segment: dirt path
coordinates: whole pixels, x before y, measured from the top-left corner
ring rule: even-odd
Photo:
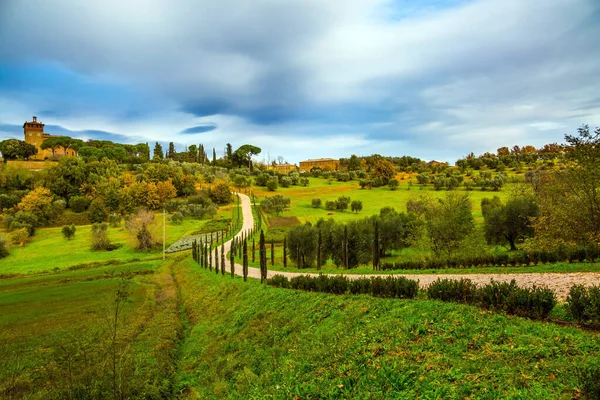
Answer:
[[[595,284],[600,284],[600,273],[591,273],[535,273],[503,274],[439,274],[417,275],[395,274],[392,276],[401,276],[419,281],[421,287],[425,287],[439,278],[456,279],[467,278],[478,284],[487,284],[492,280],[496,281],[509,282],[514,279],[519,286],[527,287],[538,286],[546,286],[553,290],[561,301],[565,299],[571,286],[575,284],[582,284],[587,286]],[[241,236],[241,232],[247,232],[252,229],[254,225],[254,221],[249,197],[243,194],[238,194],[241,200],[242,213],[243,217],[243,225],[240,232],[237,236]],[[289,278],[300,275],[318,276],[318,274],[307,274],[279,271],[268,271],[268,277],[275,275],[283,275]],[[260,279],[260,270],[257,268],[248,267],[248,276],[256,279]],[[380,276],[390,276],[377,274],[367,275],[363,275],[347,274],[347,278],[354,279],[361,277]],[[242,276],[242,266],[236,263],[234,272],[238,275]],[[225,248],[226,254],[230,252],[231,240],[225,243]],[[226,262],[226,271],[230,272],[229,262]]]

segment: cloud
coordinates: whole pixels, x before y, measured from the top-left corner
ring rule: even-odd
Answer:
[[[304,146],[305,141],[327,140],[329,155],[364,154],[364,151],[450,160],[470,152],[492,151],[498,145],[535,144],[558,141],[583,122],[600,126],[600,104],[598,100],[600,68],[600,4],[595,0],[548,0],[540,3],[516,0],[388,1],[301,0],[284,2],[227,0],[129,1],[82,2],[73,0],[5,2],[0,15],[0,104],[10,104],[4,112],[0,109],[0,122],[11,123],[22,120],[27,108],[56,123],[77,130],[95,129],[152,140],[168,135],[181,143],[196,139],[220,149],[226,141],[241,144],[254,137],[258,146],[272,148],[290,161],[312,157],[316,146]],[[208,129],[218,120],[218,136]]]
[[[217,125],[202,125],[198,126],[192,127],[182,130],[181,133],[184,134],[192,134],[209,132],[214,130],[217,129]]]

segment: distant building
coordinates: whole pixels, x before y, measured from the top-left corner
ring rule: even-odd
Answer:
[[[301,172],[305,171],[310,172],[314,168],[319,168],[322,170],[330,171],[334,171],[339,169],[339,160],[334,159],[330,158],[322,158],[318,159],[311,159],[304,161],[299,162],[299,168]]]
[[[51,138],[61,137],[61,136],[44,133],[44,124],[37,121],[37,117],[33,116],[33,121],[24,123],[23,127],[24,131],[25,142],[33,145],[38,149],[38,153],[34,156],[31,156],[30,159],[35,160],[42,160],[52,158],[53,154],[51,149],[42,150],[40,147],[44,140]],[[77,153],[74,149],[69,149],[65,152],[63,148],[56,148],[53,156],[62,156],[67,155],[76,157]]]
[[[287,164],[276,164],[269,167],[270,170],[274,170],[280,173],[286,174],[292,171],[294,171],[298,169],[299,168],[295,165],[293,164],[289,164],[285,163]]]

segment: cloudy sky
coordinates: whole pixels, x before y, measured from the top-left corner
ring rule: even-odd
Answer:
[[[227,142],[236,147],[249,142],[264,149],[258,159],[281,156],[290,162],[319,157],[343,157],[353,154],[409,155],[452,162],[471,151],[480,153],[504,146],[561,142],[565,133],[572,133],[583,123],[600,127],[600,0],[145,0],[0,0],[0,138],[22,137],[22,124],[33,115],[46,124],[46,131],[83,138],[100,138],[130,143],[174,141],[180,151],[190,144],[203,143],[207,148],[216,147],[219,155]]]

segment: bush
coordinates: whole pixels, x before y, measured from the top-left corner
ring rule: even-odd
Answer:
[[[68,240],[70,240],[75,236],[76,228],[74,225],[66,225],[62,227],[62,233],[64,238]]]
[[[111,228],[112,227],[116,227],[120,225],[122,217],[118,214],[112,214],[108,216],[108,222]]]
[[[25,243],[26,241],[29,237],[29,233],[28,228],[24,227],[14,230],[10,235],[11,243],[17,245]]]
[[[546,319],[556,304],[555,294],[550,289],[534,287],[530,289],[517,287],[515,279],[509,283],[492,281],[491,283],[482,287],[478,291],[478,302],[483,308],[503,311],[507,313],[535,319]]]
[[[349,286],[349,290],[351,294],[371,294],[371,278],[359,278],[357,279],[350,280]]]
[[[91,234],[92,250],[104,250],[108,251],[113,250],[117,247],[111,244],[107,234],[107,229],[108,227],[106,223],[93,223],[91,230]]]
[[[571,288],[566,300],[566,310],[576,322],[583,324],[591,322],[596,324],[600,323],[600,286],[592,286],[588,288],[582,285],[574,285]]]
[[[84,197],[80,196],[74,196],[69,199],[69,207],[73,212],[80,213],[86,211],[90,205],[91,201],[88,199]]]
[[[6,240],[5,236],[0,234],[0,259],[7,257],[10,254],[6,243]]]
[[[284,188],[288,188],[292,185],[292,181],[291,178],[285,176],[281,178],[281,182],[280,182],[282,187]]]
[[[326,209],[329,210],[335,210],[336,208],[336,201],[326,201],[325,204]]]
[[[91,203],[88,210],[88,215],[90,222],[95,223],[101,223],[106,221],[108,217],[108,213],[103,199],[99,198],[95,198]]]
[[[218,204],[227,204],[231,202],[232,196],[231,189],[227,183],[222,182],[218,184],[211,188],[209,193],[210,199],[214,202]]]
[[[273,177],[274,178],[270,178],[266,183],[266,186],[269,191],[274,191],[276,190],[278,186],[278,182],[277,178]]]
[[[184,221],[184,217],[182,213],[178,212],[175,212],[171,217],[171,222],[176,225],[180,225]]]
[[[154,214],[146,210],[140,210],[137,214],[127,219],[126,226],[127,229],[137,242],[136,249],[142,251],[150,251],[154,245],[154,238],[150,230],[154,221]]]
[[[68,225],[72,224],[77,226],[84,225],[88,225],[91,223],[89,219],[88,212],[76,213],[71,210],[66,210],[56,218],[55,223],[56,226],[61,226]]]
[[[429,298],[449,302],[455,302],[467,304],[473,304],[477,297],[477,287],[471,280],[467,279],[454,280],[448,279],[439,279],[428,286],[427,293]]]
[[[371,292],[374,297],[399,298],[411,299],[416,297],[419,285],[417,281],[401,277],[389,277],[385,278],[377,277],[373,277],[371,284]]]
[[[316,198],[312,199],[312,207],[315,208],[320,208],[322,204],[322,202],[320,198]]]
[[[289,288],[290,284],[288,278],[282,275],[277,274],[268,279],[268,284],[274,287],[285,288]]]

